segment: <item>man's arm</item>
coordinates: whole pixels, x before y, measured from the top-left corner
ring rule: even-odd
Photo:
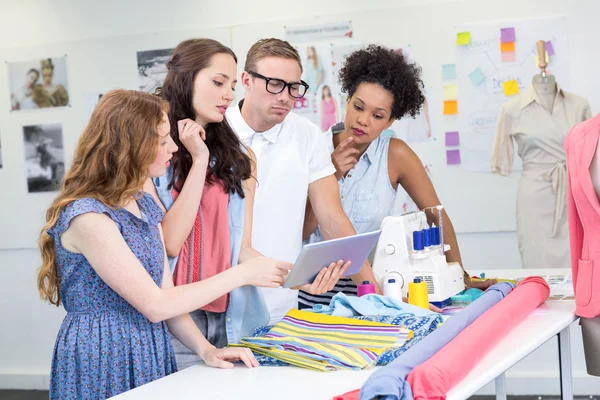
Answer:
[[[315,216],[318,223],[324,240],[328,240],[343,237],[355,235],[356,231],[344,211],[340,200],[339,187],[334,175],[329,175],[310,184],[308,190],[309,199]],[[368,281],[375,284],[377,293],[382,293],[377,284],[376,280],[369,262],[366,261],[359,272],[351,277],[356,284],[360,284],[364,281]]]

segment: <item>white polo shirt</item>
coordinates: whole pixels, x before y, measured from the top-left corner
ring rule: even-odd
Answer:
[[[283,122],[264,132],[256,132],[246,123],[241,114],[239,104],[228,109],[226,116],[228,121],[243,143],[255,152],[257,160],[257,187],[254,205],[252,241],[254,249],[269,257],[288,262],[294,263],[302,248],[302,232],[309,184],[327,176],[333,175],[335,171],[324,135],[316,125],[304,117],[290,113]],[[276,323],[286,314],[289,309],[297,307],[297,291],[283,288],[261,288],[270,313],[270,324]]]

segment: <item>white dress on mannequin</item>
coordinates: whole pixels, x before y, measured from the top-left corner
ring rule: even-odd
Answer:
[[[591,117],[591,113],[588,101],[583,98],[561,90],[554,82],[550,85],[537,83],[535,79],[533,85],[523,93],[502,106],[495,138],[491,166],[493,172],[508,176],[512,168],[514,155],[514,143],[516,142],[523,165],[517,196],[517,236],[523,268],[567,268],[570,264],[569,237],[567,218],[567,196],[566,157],[564,147],[564,141],[567,134],[574,125]]]

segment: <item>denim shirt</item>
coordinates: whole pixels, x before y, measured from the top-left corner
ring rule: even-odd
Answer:
[[[246,285],[237,288],[229,293],[229,300],[226,312],[226,331],[228,343],[238,343],[241,337],[251,336],[256,328],[267,324],[269,320],[269,314],[264,299],[258,287]],[[245,199],[236,193],[230,193],[228,210],[229,220],[231,263],[232,268],[237,265],[240,252],[243,234],[245,206]],[[153,179],[158,195],[164,207],[169,210],[174,202],[168,187],[173,173],[172,168],[168,168],[166,174],[158,178]],[[175,268],[178,257],[169,257],[168,261],[172,274]]]
[[[372,142],[352,170],[338,181],[339,185],[341,201],[344,211],[349,218],[358,234],[374,231],[380,229],[382,221],[386,216],[392,215],[398,190],[404,192],[401,186],[394,190],[389,178],[388,167],[388,155],[390,140],[389,136],[381,135]],[[315,243],[324,240],[318,227],[308,240],[308,243]],[[331,129],[327,133],[331,152],[333,152]]]

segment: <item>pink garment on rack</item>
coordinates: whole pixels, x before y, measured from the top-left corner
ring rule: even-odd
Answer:
[[[411,371],[407,378],[412,390],[414,400],[439,400],[446,399],[447,392],[465,377],[487,352],[492,348],[535,309],[548,298],[550,290],[544,279],[540,277],[529,277],[524,280],[507,296],[497,304],[488,310],[427,361]],[[477,349],[468,353],[466,349]]]
[[[576,315],[587,318],[594,318],[600,315],[600,242],[598,238],[600,234],[600,203],[593,186],[590,171],[590,167],[598,146],[600,138],[600,113],[593,118],[574,126],[569,133],[565,141],[568,181],[568,213],[571,251],[572,276],[576,302]]]

